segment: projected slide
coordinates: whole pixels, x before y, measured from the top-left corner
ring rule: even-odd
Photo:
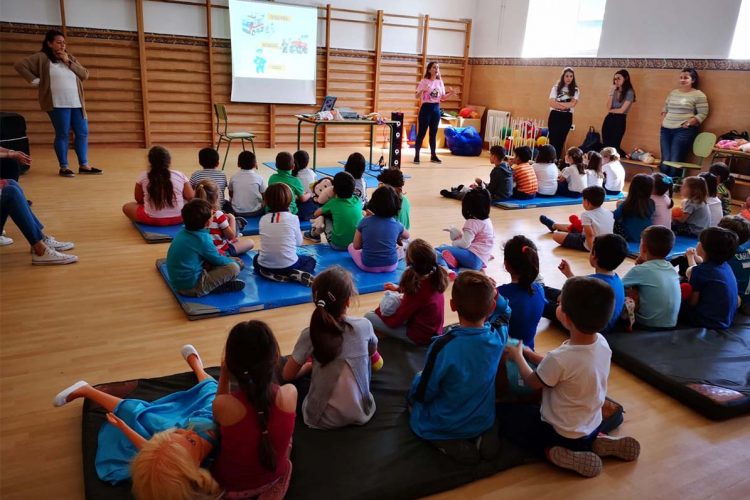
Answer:
[[[232,61],[232,101],[248,102],[293,103],[315,104],[317,21],[317,9],[271,3],[237,0],[229,0]]]

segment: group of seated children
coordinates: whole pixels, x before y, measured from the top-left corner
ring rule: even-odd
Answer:
[[[460,199],[472,188],[476,186],[485,187],[490,193],[493,202],[509,200],[528,200],[537,197],[562,196],[580,198],[585,188],[595,186],[603,187],[607,195],[617,195],[621,193],[625,180],[625,172],[620,160],[619,153],[612,147],[605,148],[599,153],[592,151],[585,155],[579,148],[569,148],[565,156],[566,166],[561,170],[557,168],[555,147],[548,144],[537,149],[536,161],[532,163],[533,155],[532,149],[526,146],[517,147],[513,151],[513,166],[507,163],[506,150],[501,146],[497,145],[490,147],[490,162],[493,166],[488,184],[478,178],[468,187],[460,185],[449,190],[441,190],[441,195],[449,198]]]
[[[198,495],[232,498],[283,498],[289,485],[293,464],[289,461],[298,392],[292,384],[280,384],[309,374],[310,388],[300,409],[305,425],[319,430],[368,424],[377,409],[370,387],[371,373],[384,364],[377,351],[378,341],[370,320],[346,314],[356,293],[352,275],[337,265],[320,272],[311,285],[315,307],[308,326],[301,333],[290,356],[280,365],[279,346],[269,326],[259,320],[237,323],[227,338],[218,382],[206,372],[197,350],[188,343],[180,352],[197,377],[198,384],[188,390],[174,393],[152,402],[116,397],[81,381],[60,392],[53,401],[59,407],[81,397],[95,401],[109,412],[99,434],[95,465],[101,480],[116,483],[131,478],[137,498],[193,498]],[[633,437],[616,438],[599,433],[611,356],[606,340],[598,332],[606,326],[614,307],[614,294],[602,280],[572,276],[562,289],[556,318],[570,331],[570,339],[543,357],[519,342],[508,342],[508,324],[487,322],[501,306],[507,314],[507,304],[499,301],[494,282],[481,272],[467,271],[457,276],[449,304],[458,315],[459,324],[448,328],[441,336],[426,337],[442,331],[442,295],[448,282],[444,270],[437,265],[433,249],[421,239],[409,246],[411,270],[397,287],[404,293],[398,308],[431,311],[437,318],[414,314],[423,324],[411,326],[394,336],[428,346],[424,369],[415,375],[407,396],[411,427],[415,434],[459,462],[470,465],[497,455],[501,428],[513,430],[506,434],[520,445],[546,455],[551,463],[588,477],[600,474],[604,455],[635,461],[641,448]],[[526,386],[541,391],[541,404],[513,407],[506,403],[496,406],[498,367],[504,350],[517,366]],[[523,415],[525,424],[509,428],[501,422],[516,419]],[[198,199],[190,206],[204,206],[206,221],[210,212],[207,202]],[[213,451],[215,456],[209,470],[200,467]],[[431,304],[419,304],[420,295]]]

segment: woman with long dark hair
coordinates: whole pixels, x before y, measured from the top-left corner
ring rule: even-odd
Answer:
[[[419,153],[429,127],[429,142],[431,153],[431,162],[442,163],[436,154],[436,138],[441,116],[440,103],[458,93],[449,87],[447,94],[441,77],[438,62],[433,61],[428,63],[424,77],[417,86],[415,93],[422,100],[418,116],[418,131],[415,146],[415,154],[414,163],[418,164],[420,160]]]
[[[635,100],[635,92],[631,82],[629,71],[622,69],[615,72],[613,79],[613,84],[609,91],[607,99],[607,107],[608,113],[605,118],[602,125],[602,142],[604,147],[614,147],[620,155],[624,155],[621,144],[626,128],[626,116]]]
[[[56,30],[50,30],[46,34],[39,52],[16,63],[14,67],[19,74],[31,84],[38,87],[40,105],[42,110],[48,113],[55,131],[54,146],[60,168],[59,174],[64,177],[74,177],[74,173],[68,166],[68,150],[70,129],[75,133],[74,146],[79,162],[78,174],[102,174],[101,170],[90,166],[88,162],[88,126],[82,82],[88,78],[89,71],[79,63],[76,58],[67,52],[64,34]]]
[[[579,89],[576,82],[574,70],[570,67],[566,67],[561,74],[559,81],[553,85],[549,97],[550,112],[548,120],[549,138],[549,143],[554,147],[557,152],[564,151],[565,141],[572,125],[573,112],[579,98]]]
[[[706,95],[698,89],[699,79],[697,71],[693,68],[684,68],[679,74],[679,87],[671,91],[666,100],[661,114],[662,118],[660,135],[661,157],[662,161],[684,162],[699,131],[700,125],[708,116],[709,106]],[[666,166],[662,164],[660,169],[664,174],[674,177],[680,174],[681,169]]]

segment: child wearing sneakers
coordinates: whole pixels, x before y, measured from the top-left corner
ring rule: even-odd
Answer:
[[[481,188],[474,188],[469,191],[462,200],[462,214],[466,221],[461,231],[453,226],[444,230],[449,232],[453,245],[442,245],[435,250],[441,254],[448,266],[454,269],[461,267],[470,269],[479,270],[486,266],[491,256],[494,243],[494,228],[489,217],[490,209],[490,196],[488,190]]]
[[[621,236],[614,234],[607,234],[595,237],[589,259],[590,264],[594,269],[596,273],[588,275],[603,281],[610,285],[614,293],[615,303],[613,314],[607,326],[602,329],[600,333],[607,333],[615,327],[621,315],[625,299],[625,291],[621,279],[615,271],[628,255],[627,242]],[[560,290],[545,286],[545,296],[548,302],[544,311],[544,317],[553,321],[557,320],[556,311],[560,294]],[[575,276],[567,260],[562,259],[558,269],[568,278]]]
[[[228,189],[231,200],[231,205],[232,211],[236,216],[245,218],[261,216],[265,213],[263,202],[263,194],[266,189],[266,181],[257,173],[257,160],[255,154],[249,151],[242,151],[238,157],[238,166],[240,169],[229,181]]]
[[[321,231],[314,228],[304,234],[305,238],[318,242],[321,240],[320,235],[324,233],[328,244],[335,250],[346,250],[353,241],[356,230],[363,216],[361,199],[354,195],[355,185],[355,179],[347,172],[338,172],[333,179],[333,190],[335,196],[314,212],[313,217],[325,216],[325,228]]]
[[[545,355],[539,355],[530,350],[524,350],[522,344],[505,347],[511,358],[517,363],[524,382],[531,389],[542,389],[542,403],[535,416],[518,430],[516,438],[535,449],[544,451],[548,460],[556,466],[574,471],[585,477],[592,477],[601,473],[603,465],[600,457],[613,456],[629,461],[636,460],[640,451],[640,444],[632,437],[615,438],[598,433],[602,420],[602,407],[605,400],[612,353],[605,338],[599,332],[610,320],[614,306],[614,295],[610,286],[601,280],[589,277],[570,277],[563,286],[557,318],[570,333],[570,339]],[[535,371],[530,367],[526,359],[538,365]]]
[[[681,320],[693,326],[717,329],[724,329],[731,326],[739,304],[737,280],[728,262],[735,254],[739,239],[733,231],[719,227],[710,227],[701,232],[697,248],[687,255],[689,263],[692,267],[688,269],[689,285],[688,290],[689,296],[682,304],[679,316]]]
[[[580,217],[571,216],[571,225],[559,224],[542,214],[538,220],[552,232],[554,241],[563,247],[590,252],[595,236],[612,233],[614,225],[613,213],[602,206],[606,197],[604,188],[597,186],[589,186],[582,191],[582,202],[584,210]]]
[[[494,308],[497,293],[490,278],[476,271],[466,271],[459,274],[453,286],[450,304],[452,310],[458,313],[459,325],[435,338],[428,349],[424,369],[415,376],[408,397],[411,412],[410,427],[415,434],[458,462],[471,465],[494,457],[498,448],[498,432],[495,423],[495,375],[505,341],[486,321]]]
[[[289,208],[290,214],[298,215],[298,202],[303,203],[311,199],[312,195],[310,193],[306,193],[299,179],[291,174],[294,164],[293,156],[287,152],[281,152],[277,154],[275,162],[277,168],[277,172],[271,175],[268,181],[268,186],[278,183],[283,183],[290,187],[293,194],[292,202]]]
[[[297,255],[297,247],[303,244],[299,218],[288,212],[293,196],[291,190],[286,184],[278,183],[270,186],[266,191],[265,200],[269,212],[260,218],[259,227],[261,246],[259,253],[253,258],[253,264],[256,272],[265,278],[281,282],[296,281],[306,286],[311,286],[316,262],[314,258],[308,255]]]
[[[167,253],[167,270],[171,285],[182,295],[200,297],[213,292],[217,293],[238,291],[244,289],[244,282],[236,279],[243,265],[240,258],[222,256],[214,244],[208,231],[213,211],[210,203],[201,199],[193,199],[183,207],[181,213],[185,227],[176,234]]]
[[[477,186],[486,188],[489,191],[493,201],[508,200],[513,194],[513,170],[507,162],[505,149],[502,146],[497,145],[490,147],[490,162],[493,167],[490,173],[489,183],[485,183],[482,179],[476,178],[473,184],[466,188],[462,185],[446,190],[441,190],[440,194],[445,197],[455,199],[462,200],[467,192]]]
[[[644,230],[641,236],[639,255],[636,261],[636,265],[628,271],[622,279],[627,296],[638,299],[635,314],[636,324],[651,330],[675,328],[680,307],[681,293],[678,273],[666,258],[673,248],[675,239],[674,233],[668,228],[663,226],[652,226]]]
[[[199,151],[198,158],[202,168],[192,173],[190,179],[191,187],[195,190],[197,186],[202,180],[209,179],[215,182],[219,189],[219,202],[218,209],[226,211],[224,192],[227,186],[227,179],[225,173],[218,169],[220,161],[220,157],[218,152],[212,148],[204,148]]]

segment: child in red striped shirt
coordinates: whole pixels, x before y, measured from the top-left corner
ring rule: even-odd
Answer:
[[[532,158],[532,152],[530,148],[526,146],[522,146],[514,149],[514,164],[512,167],[514,184],[515,184],[512,198],[517,199],[531,199],[535,198],[538,188],[538,184],[536,174],[533,168],[529,163]]]
[[[235,217],[231,214],[226,214],[219,209],[219,186],[212,180],[208,179],[204,179],[197,184],[195,190],[195,197],[201,199],[205,200],[210,203],[213,209],[212,219],[208,228],[211,238],[220,254],[224,255],[237,256],[251,250],[254,246],[253,240],[249,238],[239,238],[236,236],[241,234],[237,227]]]

